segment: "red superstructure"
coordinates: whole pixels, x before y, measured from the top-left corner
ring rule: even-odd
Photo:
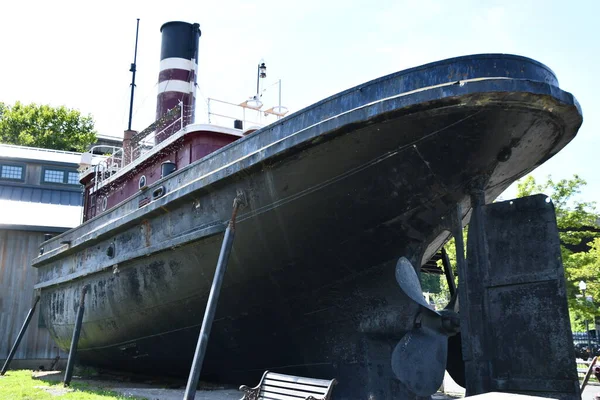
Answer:
[[[148,192],[139,202],[139,208],[165,193],[155,193],[147,189],[166,175],[185,167],[242,136],[241,130],[209,125],[194,125],[194,116],[198,55],[198,45],[200,34],[199,24],[176,21],[164,24],[161,28],[162,38],[158,84],[156,122],[142,132],[127,130],[124,135],[123,148],[111,148],[111,156],[92,167],[89,157],[87,163],[82,159],[83,167],[90,167],[82,173],[81,182],[85,187],[83,220],[86,221],[111,208],[141,191]]]
[[[80,181],[84,186],[84,222],[116,206],[132,196],[144,192],[137,207],[141,207],[166,194],[168,188],[164,186],[149,188],[167,175],[185,167],[245,135],[253,132],[260,127],[261,123],[246,120],[246,111],[269,117],[281,118],[288,110],[280,106],[261,112],[260,86],[257,81],[257,95],[239,105],[208,98],[209,124],[195,124],[195,102],[198,60],[199,24],[176,21],[166,23],[161,27],[162,39],[158,85],[156,121],[146,129],[140,132],[129,130],[124,131],[123,147],[109,149],[110,156],[92,166],[92,150],[82,156]],[[211,113],[211,104],[218,108],[235,106],[241,114],[234,117],[226,116],[217,112]],[[232,119],[234,128],[210,124],[211,115]],[[259,66],[257,79],[266,77],[266,67],[263,61]],[[246,121],[254,124],[244,128]]]
[[[84,222],[120,203],[135,194],[158,181],[163,177],[163,163],[171,163],[167,166],[169,172],[181,169],[226,145],[240,138],[242,134],[240,130],[210,125],[189,125],[184,129],[168,138],[155,147],[151,152],[146,153],[130,164],[120,167],[122,157],[109,157],[106,168],[90,168],[82,178],[81,183],[85,186],[84,197]],[[139,208],[143,206],[152,200],[153,193],[148,191],[147,196],[140,200]],[[125,152],[133,150],[124,148]]]

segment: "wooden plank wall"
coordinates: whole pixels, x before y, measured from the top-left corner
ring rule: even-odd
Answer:
[[[39,254],[39,246],[43,241],[44,236],[43,232],[8,230],[0,229],[0,360],[5,360],[34,301],[33,287],[37,280],[37,269],[30,267],[31,260]],[[52,359],[60,354],[61,359],[68,357],[65,353],[59,350],[50,337],[47,328],[39,326],[39,306],[33,316],[25,336],[22,340],[13,360]]]

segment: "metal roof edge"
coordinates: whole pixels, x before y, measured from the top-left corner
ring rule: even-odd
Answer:
[[[72,228],[63,227],[43,226],[28,225],[6,224],[0,224],[0,230],[9,230],[30,231],[34,231],[52,233],[62,233]]]

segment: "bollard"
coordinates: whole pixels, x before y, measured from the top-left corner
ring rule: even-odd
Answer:
[[[0,376],[4,375],[8,368],[24,335],[31,319],[35,311],[37,305],[40,299],[40,296],[36,296],[34,303],[27,316],[24,322],[15,342],[12,347],[6,360],[0,372]]]
[[[85,297],[86,293],[88,289],[88,285],[86,285],[82,288],[79,306],[77,316],[71,344],[69,354],[67,365],[63,382],[64,386],[69,386],[72,376],[74,364],[74,360],[76,356],[79,337],[83,318]]]

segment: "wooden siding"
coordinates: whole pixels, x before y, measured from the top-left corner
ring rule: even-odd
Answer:
[[[33,303],[34,297],[33,287],[37,280],[37,269],[30,266],[31,260],[36,257],[39,252],[39,246],[43,241],[44,233],[40,232],[9,230],[0,230],[0,360],[5,360]],[[60,352],[50,336],[46,328],[40,327],[39,306],[13,360],[44,359],[51,359],[60,354],[61,359],[67,356],[64,352]]]

